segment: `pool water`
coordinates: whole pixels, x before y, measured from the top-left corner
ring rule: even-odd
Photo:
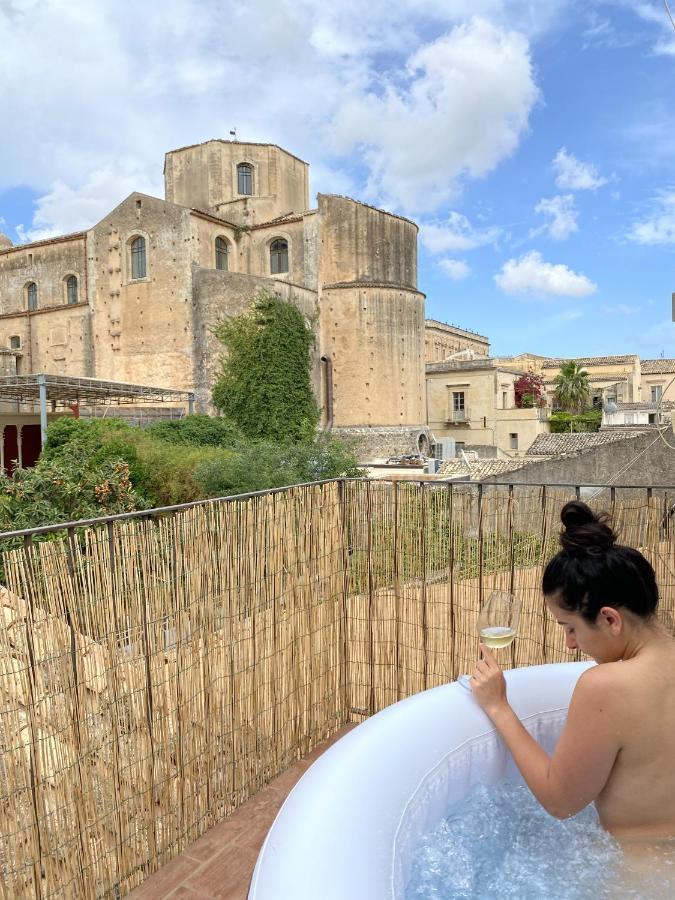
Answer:
[[[656,860],[659,864],[638,873],[628,864],[620,847],[600,826],[593,805],[572,818],[560,821],[548,815],[522,782],[507,782],[490,787],[478,786],[432,831],[421,836],[415,851],[411,875],[404,900],[572,900],[589,900],[599,898],[652,900],[675,897],[675,862],[673,858]]]

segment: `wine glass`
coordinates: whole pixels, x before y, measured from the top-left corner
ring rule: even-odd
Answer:
[[[502,649],[510,646],[516,636],[520,621],[521,609],[521,601],[507,591],[497,590],[491,593],[479,613],[477,621],[477,626],[480,642],[493,649]],[[470,678],[469,674],[463,674],[457,678],[457,682],[470,691]]]

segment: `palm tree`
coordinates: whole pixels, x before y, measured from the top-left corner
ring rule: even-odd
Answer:
[[[554,381],[556,387],[554,396],[555,404],[560,408],[571,413],[580,413],[589,408],[590,402],[590,388],[588,372],[573,361],[568,361],[561,365],[560,370]]]

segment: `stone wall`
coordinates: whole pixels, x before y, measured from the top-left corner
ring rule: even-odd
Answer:
[[[416,253],[417,227],[409,221],[343,197],[319,195],[318,241],[320,256],[319,272],[322,352],[333,364],[334,427],[418,426],[426,420],[424,372],[424,296],[416,290]]]
[[[453,354],[466,349],[470,349],[480,356],[489,356],[490,347],[489,339],[477,334],[452,326],[432,320],[426,320],[425,327],[425,362],[443,361]]]
[[[657,485],[675,485],[675,436],[670,429],[664,432],[662,440],[658,432],[652,431],[640,436],[578,452],[566,457],[530,463],[523,468],[508,474],[508,478],[500,477],[482,479],[487,482],[502,481],[530,484],[602,485],[610,483],[616,485],[639,485],[649,487]]]
[[[248,275],[195,267],[193,274],[193,297],[191,329],[193,340],[195,412],[213,412],[210,400],[211,390],[219,369],[224,347],[212,333],[213,327],[225,317],[240,315],[249,310],[257,294],[262,290],[277,294],[284,299],[292,299],[306,318],[316,327],[318,316],[317,296],[315,292],[296,285],[262,276]],[[312,383],[320,408],[323,404],[318,341],[313,351],[312,372]]]
[[[78,280],[78,299],[85,302],[87,296],[85,271],[86,261],[85,234],[78,234],[71,237],[58,238],[0,250],[0,315],[27,311],[26,285],[33,281],[37,286],[37,309],[66,305],[66,279],[73,274]],[[0,322],[0,342],[5,343],[6,330],[4,322]]]
[[[165,155],[165,195],[167,200],[184,206],[208,210],[238,225],[254,225],[292,212],[300,213],[309,207],[308,176],[308,164],[275,145],[213,140],[205,143],[172,151]],[[249,196],[238,195],[237,165],[241,163],[247,163],[253,168],[253,193]]]
[[[191,262],[197,251],[193,237],[189,210],[145,195],[133,194],[89,232],[90,283],[95,377],[186,390],[191,390],[193,377],[191,324],[192,288]],[[147,277],[132,279],[130,243],[137,234],[146,238]]]
[[[336,437],[346,441],[352,446],[360,463],[365,463],[377,460],[385,460],[389,457],[420,453],[421,451],[427,454],[432,441],[431,435],[425,426],[417,427],[375,427],[371,428],[363,427],[342,427],[334,428],[331,433]]]
[[[417,226],[410,221],[345,197],[319,194],[318,199],[321,258],[320,279],[322,286],[348,282],[365,282],[394,285],[417,290]]]

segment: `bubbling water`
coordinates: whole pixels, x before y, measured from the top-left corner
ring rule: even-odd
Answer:
[[[432,831],[422,836],[416,849],[410,878],[404,900],[570,900],[589,900],[599,898],[619,900],[675,897],[675,868],[667,870],[668,861],[659,870],[636,873],[631,870],[618,843],[600,827],[593,805],[572,818],[560,821],[549,816],[522,782],[507,782],[492,787],[478,786]]]

